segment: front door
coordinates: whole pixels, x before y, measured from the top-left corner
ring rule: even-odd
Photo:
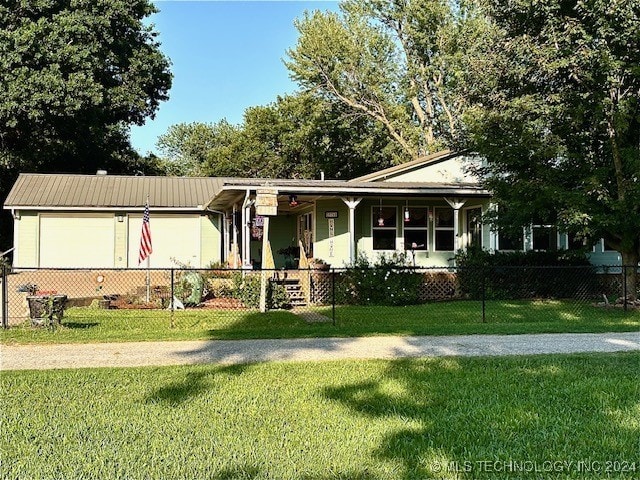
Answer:
[[[313,212],[309,212],[304,214],[303,214],[298,217],[298,239],[304,248],[307,258],[313,258]]]

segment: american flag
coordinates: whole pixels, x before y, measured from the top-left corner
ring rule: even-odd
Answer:
[[[149,203],[147,198],[144,210],[140,243],[139,256],[139,264],[143,262],[152,252],[152,243],[150,227],[149,216]]]

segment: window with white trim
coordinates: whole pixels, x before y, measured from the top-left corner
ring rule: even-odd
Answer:
[[[498,246],[497,249],[499,251],[521,251],[524,249],[523,236],[522,234],[510,234],[504,231],[499,231],[497,241]]]
[[[532,226],[532,249],[539,251],[548,251],[557,249],[557,231],[555,227],[551,225],[542,225],[538,224]]]
[[[435,237],[435,251],[454,251],[455,247],[454,236],[454,211],[452,208],[444,207],[434,207]]]
[[[372,228],[373,250],[396,250],[397,220],[397,207],[381,206],[379,207],[372,207]]]
[[[424,207],[405,207],[403,211],[404,247],[405,250],[428,250],[428,208]]]

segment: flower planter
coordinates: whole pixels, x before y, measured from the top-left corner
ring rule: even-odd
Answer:
[[[67,295],[36,295],[27,297],[32,326],[41,326],[46,325],[53,326],[54,322],[60,324],[63,317],[67,299]]]

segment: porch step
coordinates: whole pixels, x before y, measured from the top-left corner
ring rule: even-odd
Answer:
[[[286,292],[289,299],[291,303],[292,307],[299,307],[306,306],[306,302],[305,297],[298,279],[286,278],[287,279],[277,280],[275,283],[279,284],[284,286]]]

